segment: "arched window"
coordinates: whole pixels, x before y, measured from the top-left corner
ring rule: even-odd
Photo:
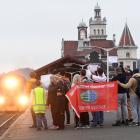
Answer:
[[[100,35],[100,30],[98,28],[98,35]]]
[[[136,62],[134,60],[133,65],[133,70],[136,69]]]
[[[96,30],[94,28],[94,35],[96,35]]]
[[[123,66],[123,62],[120,62],[120,65]]]
[[[130,53],[128,51],[126,54],[126,58],[130,58]]]
[[[102,35],[104,35],[104,30],[102,28],[101,33],[102,31]]]

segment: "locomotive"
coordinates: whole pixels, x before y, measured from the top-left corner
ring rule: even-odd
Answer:
[[[27,108],[28,104],[28,98],[25,92],[25,86],[26,82],[25,78],[21,75],[17,73],[7,73],[9,74],[5,74],[0,77],[0,111],[23,111]]]

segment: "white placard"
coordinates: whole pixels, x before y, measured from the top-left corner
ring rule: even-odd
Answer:
[[[49,74],[47,75],[42,75],[41,78],[41,82],[42,86],[46,89],[48,89],[48,87],[50,84],[50,76],[53,74]]]
[[[116,63],[118,63],[118,57],[116,56],[109,56],[108,59],[109,64]]]

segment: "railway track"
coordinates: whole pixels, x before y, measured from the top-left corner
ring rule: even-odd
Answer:
[[[0,137],[9,127],[18,117],[19,116],[22,114],[19,112],[12,112],[14,113],[10,112],[2,112],[4,113],[0,113]]]

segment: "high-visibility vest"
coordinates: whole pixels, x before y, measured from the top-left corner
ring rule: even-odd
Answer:
[[[36,87],[35,89],[34,87],[33,94],[33,109],[35,113],[45,113],[46,109],[46,103],[45,92],[44,88],[40,87]]]

